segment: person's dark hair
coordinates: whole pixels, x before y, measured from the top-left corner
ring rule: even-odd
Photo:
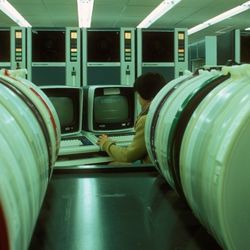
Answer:
[[[134,91],[139,93],[138,94],[144,99],[147,100],[152,100],[163,86],[166,84],[166,81],[162,75],[158,73],[149,72],[142,75],[135,80],[134,87]]]

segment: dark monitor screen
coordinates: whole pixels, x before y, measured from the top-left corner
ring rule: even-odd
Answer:
[[[134,91],[132,87],[120,86],[89,86],[84,92],[84,100],[88,100],[88,104],[84,105],[85,111],[83,117],[87,118],[87,121],[83,121],[84,126],[84,130],[88,130],[94,132],[100,132],[104,131],[110,133],[118,131],[120,132],[127,131],[132,129],[134,125],[136,108],[135,95]]]
[[[198,58],[205,58],[205,41],[200,41],[202,42],[197,43],[197,48]]]
[[[121,95],[110,95],[108,96],[99,96],[94,99],[94,119],[95,123],[103,123],[107,124],[118,123],[122,123],[127,121],[129,116],[129,110],[128,101],[126,97]]]
[[[234,31],[231,31],[221,35],[217,36],[217,64],[220,65],[226,65],[227,61],[230,60],[235,60],[235,36]]]
[[[73,123],[74,121],[74,112],[71,111],[74,109],[73,101],[71,98],[63,96],[62,97],[58,96],[59,97],[53,96],[52,96],[49,98],[56,110],[60,121],[60,124],[62,124],[62,126],[67,126]]]
[[[147,31],[143,31],[142,34],[142,61],[145,62],[174,62],[174,32],[172,31],[166,32]]]
[[[60,122],[61,130],[62,135],[78,133],[80,130],[80,117],[81,95],[81,90],[80,88],[68,87],[40,87],[43,91],[48,97],[52,103],[57,113]]]
[[[42,30],[32,30],[32,61],[35,62],[65,62],[65,31],[61,30],[62,31]]]
[[[241,34],[240,43],[240,53],[241,63],[250,63],[250,32],[246,33]]]
[[[195,44],[196,45],[191,45],[189,48],[189,53],[190,59],[197,59],[198,57],[197,49],[197,45]]]
[[[88,62],[120,62],[120,32],[118,31],[88,31],[87,36],[87,58]]]
[[[0,62],[10,62],[10,31],[6,30],[0,30]]]

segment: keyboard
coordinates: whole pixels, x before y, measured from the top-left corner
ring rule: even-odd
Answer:
[[[89,145],[93,145],[93,144],[89,139],[84,136],[80,136],[79,138],[70,138],[61,140],[61,142],[60,146],[63,147],[81,146]]]
[[[97,145],[96,142],[99,136],[98,135],[94,135],[90,133],[84,133],[84,135],[76,136],[77,137],[63,138],[61,141],[59,152],[59,155],[71,155],[76,154],[93,153],[100,152],[101,150],[100,146]],[[122,135],[118,134],[109,135],[110,139],[116,142],[116,145],[121,146],[128,146],[131,142],[133,139],[134,134],[129,133],[131,134],[126,134]]]
[[[81,135],[77,137],[67,138],[62,139],[60,144],[59,155],[68,155],[86,153],[96,152],[100,151],[100,147],[94,143],[89,139],[85,136]]]
[[[68,147],[77,146],[81,146],[83,145],[81,140],[75,139],[71,139],[73,140],[62,140],[60,146],[61,147]]]

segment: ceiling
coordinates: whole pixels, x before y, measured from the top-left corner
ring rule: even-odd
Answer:
[[[162,2],[162,0],[95,0],[91,27],[96,28],[136,27],[154,8]],[[78,25],[77,10],[77,0],[8,0],[26,19],[33,27],[75,27]],[[229,9],[246,2],[246,0],[182,0],[181,2],[152,25],[150,28],[173,28],[177,27],[182,28],[190,28],[215,16]],[[192,35],[188,38],[191,42],[202,39],[206,35],[214,35],[224,31],[229,31],[233,29],[243,29],[250,26],[250,10],[249,10]],[[0,11],[0,26],[3,27],[15,26],[17,25]]]

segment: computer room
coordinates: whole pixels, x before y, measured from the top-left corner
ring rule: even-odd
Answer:
[[[213,0],[60,0],[5,0],[0,2],[0,200],[0,250],[223,250],[248,250],[250,245],[250,199],[248,194],[250,179],[249,155],[250,117],[250,1],[238,0],[231,1]]]

